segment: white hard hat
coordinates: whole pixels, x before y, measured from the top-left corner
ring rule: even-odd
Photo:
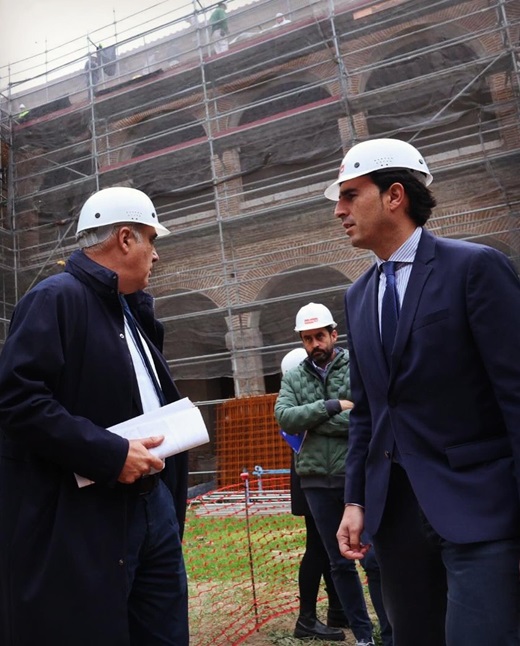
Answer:
[[[131,223],[148,225],[154,227],[159,237],[167,235],[171,232],[158,222],[158,217],[154,205],[148,196],[140,190],[127,187],[112,187],[98,191],[87,199],[80,212],[76,234],[76,238],[81,237],[82,232],[97,228],[120,223]]]
[[[283,358],[281,362],[281,369],[283,376],[289,370],[296,367],[308,356],[306,351],[303,347],[299,347],[292,350],[286,354]]]
[[[384,138],[365,141],[353,146],[343,158],[339,171],[338,179],[326,188],[324,195],[332,201],[339,201],[339,187],[341,183],[375,171],[393,168],[409,170],[427,186],[432,182],[433,178],[429,171],[425,161],[417,149],[409,143],[397,139]]]
[[[295,330],[296,332],[332,326],[334,329],[337,325],[333,318],[329,309],[324,305],[311,302],[300,309],[296,315]]]

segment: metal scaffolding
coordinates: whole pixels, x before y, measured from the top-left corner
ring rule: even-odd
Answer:
[[[230,397],[274,393],[279,385],[279,363],[284,354],[299,343],[292,325],[297,308],[310,301],[322,302],[332,309],[344,335],[342,296],[345,288],[373,262],[370,254],[351,248],[322,191],[335,176],[343,153],[353,143],[370,137],[393,136],[412,142],[424,153],[435,179],[432,187],[439,203],[428,225],[435,234],[472,240],[504,250],[520,268],[520,184],[517,170],[520,160],[520,6],[517,0],[407,0],[284,0],[228,1],[229,34],[216,53],[208,19],[215,6],[194,1],[172,11],[166,2],[155,5],[155,15],[133,15],[134,25],[122,20],[46,56],[45,70],[20,62],[0,71],[8,86],[1,89],[2,184],[0,209],[2,341],[15,303],[36,281],[63,269],[63,262],[75,247],[74,234],[79,207],[94,190],[113,185],[131,185],[148,193],[156,205],[162,222],[175,233],[159,243],[160,258],[150,287],[166,332],[165,354],[182,391],[205,405],[211,422],[215,405]],[[274,22],[277,12],[285,13],[284,25]]]

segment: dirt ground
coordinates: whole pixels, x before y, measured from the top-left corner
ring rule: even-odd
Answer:
[[[260,630],[242,643],[248,646],[302,646],[305,644],[309,644],[325,646],[337,646],[342,643],[345,646],[354,646],[356,641],[351,631],[347,629],[345,630],[346,640],[343,642],[336,642],[309,640],[302,640],[296,639],[292,636],[296,619],[296,615],[289,614],[278,617],[259,629]]]

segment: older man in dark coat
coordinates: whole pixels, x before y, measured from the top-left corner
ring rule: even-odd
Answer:
[[[154,246],[155,237],[168,232],[158,222],[150,199],[138,190],[119,187],[98,192],[87,201],[79,217],[78,236],[83,249],[73,253],[63,273],[42,281],[22,298],[16,308],[0,361],[0,642],[4,646],[33,646],[37,644],[87,646],[188,645],[187,588],[181,545],[181,530],[185,512],[187,473],[186,454],[162,461],[149,451],[161,443],[161,436],[129,441],[106,430],[110,426],[180,398],[161,353],[162,329],[153,314],[151,297],[143,292],[157,256]],[[139,344],[124,319],[125,296],[152,373],[148,374],[145,359],[139,356]],[[95,481],[94,485],[78,488],[75,473]]]

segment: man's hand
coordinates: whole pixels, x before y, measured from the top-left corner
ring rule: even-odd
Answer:
[[[353,408],[354,407],[354,403],[352,401],[348,400],[339,400],[339,402],[341,406],[341,411],[349,410]]]
[[[130,440],[128,452],[126,460],[122,470],[118,478],[118,482],[125,484],[131,484],[141,477],[148,475],[152,470],[159,471],[164,467],[163,460],[151,454],[148,449],[159,446],[164,441],[164,436],[156,436],[135,440]]]
[[[336,535],[338,542],[340,553],[345,557],[352,560],[357,559],[362,559],[369,550],[370,546],[361,544],[361,536],[364,526],[364,512],[363,508],[355,505],[346,505],[344,512],[343,517]]]

